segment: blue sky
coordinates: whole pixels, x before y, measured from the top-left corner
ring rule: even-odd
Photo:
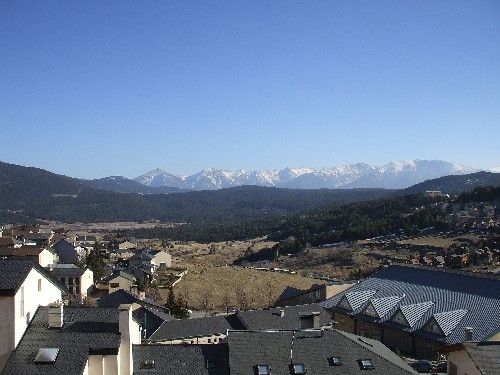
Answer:
[[[2,132],[1,161],[35,166],[78,177],[101,177],[112,174],[134,177],[156,167],[184,175],[209,167],[221,168],[270,169],[291,166],[319,167],[358,162],[380,165],[392,160],[415,159],[441,159],[483,168],[500,167],[500,1],[487,1],[209,1],[0,1],[0,128]]]

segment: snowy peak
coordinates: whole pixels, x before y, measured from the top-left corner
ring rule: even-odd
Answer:
[[[183,188],[184,183],[182,178],[169,173],[161,169],[157,168],[157,169],[151,171],[134,179],[136,181],[144,185],[152,187],[158,187],[165,186]]]
[[[423,181],[448,175],[452,175],[472,173],[479,170],[458,164],[437,160],[408,160],[391,162],[380,167],[370,165],[363,163],[351,164],[319,169],[309,168],[286,168],[279,170],[227,170],[210,168],[186,177],[179,177],[160,169],[156,169],[136,178],[135,181],[151,187],[168,186],[185,189],[200,190],[212,190],[245,185],[251,185],[275,187],[314,189],[323,188],[404,188]]]

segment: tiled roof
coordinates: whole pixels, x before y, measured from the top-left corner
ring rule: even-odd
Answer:
[[[377,291],[371,298],[381,298],[399,295],[405,297],[383,318],[378,320],[379,324],[394,326],[401,329],[405,328],[390,321],[399,308],[410,325],[408,329],[415,334],[446,344],[453,344],[465,341],[465,327],[473,327],[473,340],[483,340],[487,339],[500,328],[500,279],[493,277],[484,277],[467,273],[451,272],[427,268],[395,265],[382,269],[369,278],[353,286],[346,291],[322,303],[323,306],[331,310],[358,316],[368,303],[369,299],[357,309],[348,312],[338,305],[346,295],[356,293],[362,295]],[[467,310],[467,313],[451,331],[446,336],[433,334],[422,329],[433,315],[456,310]]]
[[[226,344],[219,344],[216,345],[134,345],[132,350],[134,362],[134,375],[145,375],[149,374],[168,375],[225,375],[229,374],[228,365],[228,349]],[[154,361],[154,368],[150,369],[143,369],[145,361]],[[207,360],[214,364],[216,368],[207,369]]]
[[[371,299],[368,306],[372,306],[378,317],[382,318],[398,304],[404,297],[402,296],[388,296],[390,297],[375,298]]]
[[[63,293],[67,293],[67,291],[59,282],[37,263],[30,259],[22,257],[20,258],[0,258],[0,296],[13,296],[23,283],[32,268],[34,268],[44,276],[49,281],[59,288]]]
[[[114,270],[112,274],[104,278],[104,281],[109,281],[117,277],[122,277],[130,281],[134,282],[136,281],[136,277],[133,275],[123,270]]]
[[[437,313],[432,316],[441,329],[445,335],[449,335],[456,327],[467,313],[467,310],[461,310],[448,311],[440,313]]]
[[[319,304],[315,303],[316,304],[309,304],[270,309],[258,310],[241,311],[237,313],[237,317],[241,322],[245,329],[250,330],[258,330],[279,329],[283,330],[288,329],[299,329],[300,325],[299,314],[318,312],[320,313],[320,323],[322,326],[327,325],[332,322],[330,318],[330,313]],[[283,316],[281,316],[280,311],[283,311]]]
[[[61,329],[48,329],[47,325],[48,317],[48,307],[40,307],[35,314],[17,348],[10,357],[8,362],[1,375],[41,375],[45,374],[58,375],[81,374],[86,365],[89,354],[106,352],[117,354],[120,343],[120,336],[118,328],[118,309],[98,308],[78,308],[64,307],[64,324]],[[48,347],[61,349],[54,364],[35,364],[34,359],[38,349]]]
[[[158,341],[204,337],[219,334],[225,334],[230,329],[236,329],[241,327],[233,327],[230,320],[226,319],[226,316],[215,316],[211,317],[208,317],[192,319],[183,319],[164,322],[150,338],[153,341]]]
[[[358,291],[354,291],[345,293],[345,298],[351,310],[354,311],[358,310],[362,306],[376,293],[376,290],[362,290]]]
[[[413,327],[422,317],[435,303],[429,301],[428,302],[424,302],[416,304],[404,305],[400,306],[399,310],[404,316],[410,327]]]
[[[157,309],[161,311],[166,310],[165,307],[157,303],[152,300],[147,298],[141,299],[137,296],[127,291],[121,289],[109,294],[104,296],[98,299],[97,303],[99,307],[112,307],[117,308],[123,304],[131,304],[136,303],[142,305],[146,305]]]
[[[358,336],[335,330],[309,330],[296,332],[290,331],[249,331],[229,332],[227,341],[229,349],[229,363],[231,375],[241,375],[252,374],[256,365],[270,365],[272,374],[290,374],[290,364],[304,364],[308,374],[320,375],[335,374],[363,374],[367,371],[360,369],[359,360],[364,359],[371,359],[375,369],[368,371],[372,374],[394,375],[399,374],[414,374],[416,373],[396,355],[378,341],[362,338]],[[341,366],[331,366],[328,359],[332,357],[340,357],[342,362]]]
[[[81,277],[87,270],[88,269],[81,268],[71,264],[65,264],[63,268],[63,265],[58,265],[51,270],[50,269],[50,273],[56,278],[61,277]]]
[[[319,313],[320,325],[323,326],[331,324],[330,313],[318,304],[307,304],[305,305],[291,306],[283,308],[279,308],[259,310],[239,311],[238,313],[225,316],[215,316],[202,318],[172,321],[163,323],[161,327],[151,336],[151,340],[156,341],[202,337],[218,334],[224,334],[229,330],[291,330],[300,328],[300,320],[299,315],[311,313]]]

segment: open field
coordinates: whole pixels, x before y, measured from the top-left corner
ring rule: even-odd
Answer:
[[[217,267],[213,266],[188,266],[188,272],[174,288],[175,295],[187,300],[189,308],[197,310],[222,310],[229,306],[240,308],[254,308],[270,306],[287,286],[304,289],[323,282],[293,274],[285,274],[267,271],[226,266]],[[169,293],[163,290],[162,295],[164,300]]]
[[[52,230],[63,227],[72,232],[85,233],[100,232],[104,232],[118,230],[139,229],[143,228],[166,227],[171,227],[182,224],[176,223],[163,223],[155,221],[135,222],[113,222],[91,223],[66,223],[54,221],[44,221],[40,224],[40,228]]]

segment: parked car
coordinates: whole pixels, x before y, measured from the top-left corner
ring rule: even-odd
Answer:
[[[409,364],[411,367],[419,373],[429,373],[433,370],[433,366],[431,362],[426,360],[419,360]]]

